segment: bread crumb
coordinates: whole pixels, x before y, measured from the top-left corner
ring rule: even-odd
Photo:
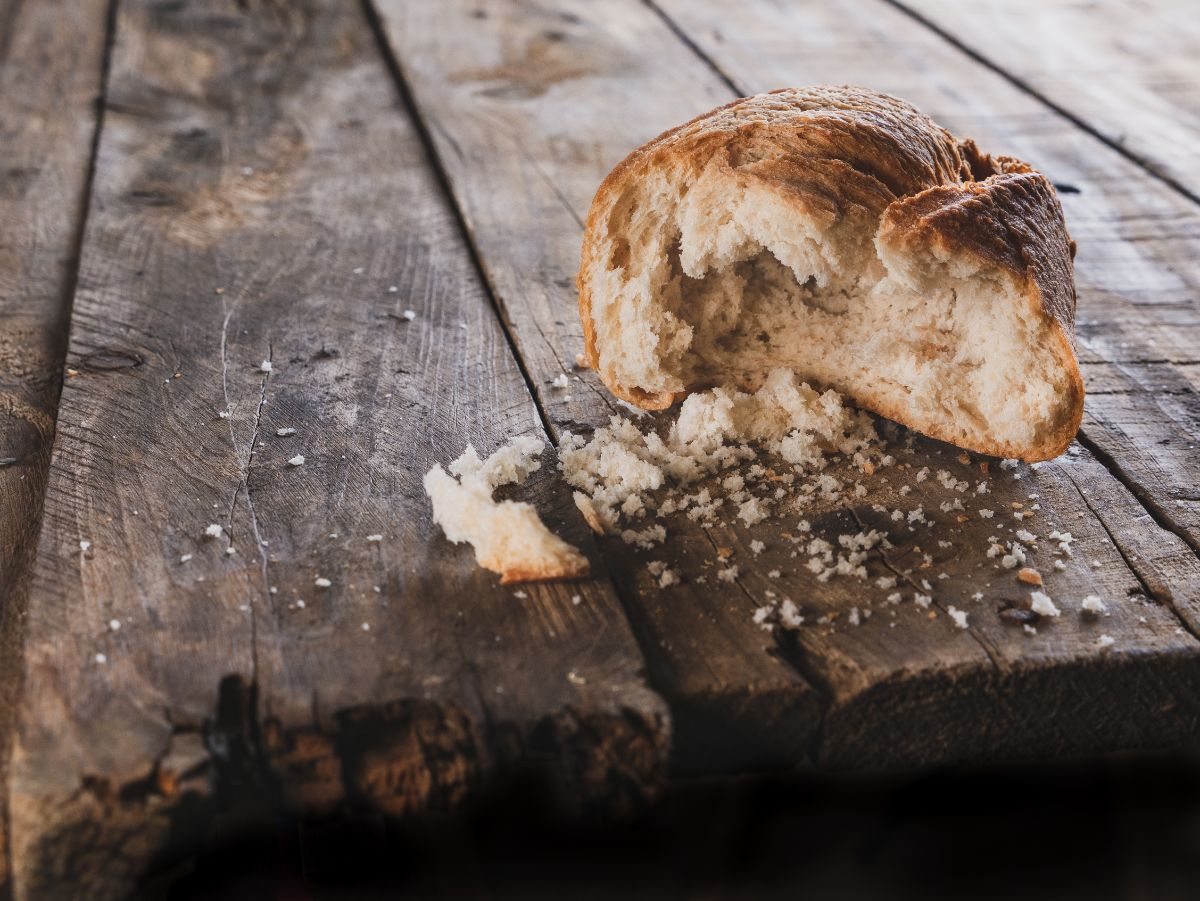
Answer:
[[[1034,591],[1030,597],[1031,601],[1030,608],[1032,611],[1040,616],[1053,617],[1058,617],[1061,611],[1056,606],[1048,595],[1042,592]]]
[[[180,563],[185,563],[193,559],[193,555],[190,553],[181,555],[180,559]]]
[[[327,588],[331,586],[332,582],[327,578],[318,576],[314,581],[314,584],[318,587]]]
[[[219,538],[221,535],[223,530],[221,525],[217,524],[212,524],[206,527],[204,534],[208,538]]]
[[[1114,638],[1107,634],[1101,634],[1096,642],[1097,646],[1103,649],[1111,647],[1115,642]]]
[[[1107,613],[1107,607],[1103,600],[1097,595],[1087,595],[1081,603],[1081,608],[1082,612],[1095,615],[1099,615]]]
[[[565,389],[569,387],[569,378],[566,373],[561,373],[555,377],[551,383],[551,386],[556,389]]]
[[[959,629],[968,629],[968,613],[959,610],[953,606],[946,608],[949,615]]]
[[[103,653],[96,653],[94,659],[97,664],[103,664],[107,663],[107,656]]]
[[[750,542],[750,548],[753,554],[756,556],[762,553],[766,547],[765,543],[760,540],[755,539]]]
[[[280,437],[284,437],[292,435],[296,433],[296,429],[292,427],[284,427],[276,430],[276,435]]]
[[[871,447],[878,439],[868,416],[843,404],[836,392],[818,393],[786,369],[771,370],[762,386],[753,394],[722,387],[693,394],[684,401],[674,422],[661,434],[653,430],[643,433],[630,420],[614,415],[607,427],[597,428],[589,440],[565,432],[559,449],[560,467],[567,482],[590,498],[598,519],[609,533],[618,530],[627,498],[637,495],[645,504],[648,494],[664,488],[679,489],[736,464],[753,460],[756,452],[749,442],[757,442],[801,472],[821,470],[829,453],[855,454]],[[770,517],[770,502],[748,493],[732,499],[738,506],[738,516],[750,526]],[[713,522],[720,502],[705,489],[690,497],[688,515],[693,521]],[[814,479],[814,489],[831,498],[841,491],[841,482],[821,472]],[[745,490],[744,481],[725,489],[734,493]]]
[[[259,368],[261,372],[267,373],[271,372],[273,368],[272,362],[269,360],[263,360],[260,364]]]
[[[414,310],[410,309],[405,309],[402,314],[402,318],[410,322],[415,320],[417,314]]]
[[[302,455],[298,454],[291,458],[287,462],[291,465],[297,467],[303,465],[307,459]]]
[[[373,534],[367,535],[365,540],[369,542],[382,542],[384,537],[382,534]]]
[[[803,624],[804,618],[800,613],[796,604],[791,599],[785,599],[780,607],[780,618],[784,626],[791,629],[797,628]]]
[[[1035,569],[1028,567],[1023,567],[1018,571],[1017,576],[1018,580],[1027,584],[1039,586],[1043,585],[1043,580],[1041,574]]]
[[[501,485],[524,482],[528,475],[541,467],[537,457],[545,447],[537,437],[518,436],[487,458],[482,460],[471,445],[449,467],[450,472],[435,464],[424,477],[424,487],[432,503],[434,520],[452,543],[468,542],[474,546],[476,559],[480,566],[500,574],[502,583],[547,579],[584,577],[588,572],[588,561],[580,551],[549,531],[530,504],[508,500],[497,502],[492,497],[493,491]]]
[[[733,583],[737,578],[739,571],[738,566],[731,566],[718,571],[717,576],[722,582]]]

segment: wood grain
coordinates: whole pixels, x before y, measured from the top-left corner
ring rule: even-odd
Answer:
[[[815,506],[803,512],[826,538],[881,524],[898,547],[871,563],[871,579],[912,568],[901,584],[910,599],[923,579],[945,572],[931,609],[886,607],[885,592],[856,582],[819,584],[792,556],[788,522],[748,530],[723,526],[705,535],[680,518],[666,521],[669,538],[664,550],[639,554],[612,540],[603,544],[658,685],[676,712],[680,760],[750,762],[748,755],[704,756],[741,738],[745,721],[772,724],[765,759],[810,760],[844,766],[903,766],[939,760],[1080,753],[1090,749],[1180,742],[1192,727],[1191,688],[1197,676],[1197,645],[1163,595],[1150,594],[1069,479],[1053,466],[992,479],[986,502],[976,499],[966,522],[935,512],[957,496],[930,479],[901,501],[897,493],[925,464],[976,483],[980,472],[943,446],[919,440],[911,452],[898,453],[903,468],[867,480],[870,495],[847,513]],[[482,7],[463,1],[438,6],[388,0],[378,4],[400,67],[429,130],[484,267],[554,426],[580,431],[604,422],[612,408],[588,372],[567,397],[546,387],[580,346],[573,285],[582,222],[594,187],[625,153],[656,133],[734,96],[721,75],[691,51],[658,15],[641,3],[507,5]],[[1010,614],[1029,594],[984,554],[990,535],[1013,536],[1012,503],[1030,504],[1029,493],[1039,494],[1035,530],[1070,529],[1088,551],[1061,574],[1040,556],[1051,592],[1074,612],[1029,637]],[[811,59],[824,46],[862,64],[849,25],[833,15],[808,38],[818,48],[805,57],[801,29],[743,54],[748,73],[757,54],[780,71],[790,59]],[[820,713],[807,738],[774,707],[780,689],[757,681],[765,659],[785,661],[820,694]],[[755,633],[749,614],[772,596],[796,598],[811,623],[792,635]],[[1122,602],[1103,627],[1125,653],[1100,654],[1096,626],[1078,616],[1078,601],[1091,592]],[[936,526],[919,533],[878,523],[874,504],[932,511]],[[680,567],[686,588],[660,591],[644,567],[656,556]],[[1123,503],[1140,512],[1134,500],[1081,448],[1073,450]],[[740,571],[735,585],[714,579],[718,547],[730,548]],[[947,614],[950,605],[969,612],[970,628],[956,630]],[[1157,712],[1171,704],[1188,708],[1180,718],[1164,722]],[[854,606],[874,614],[858,627],[847,624]],[[974,513],[984,506],[1001,510],[1001,519],[987,522]],[[771,19],[747,19],[767,40]],[[1111,678],[1119,678],[1129,692],[1104,692]],[[1175,537],[1150,523],[1148,534],[1170,541]],[[724,6],[711,5],[712,22],[725,20]],[[769,546],[756,557],[749,546],[755,537]],[[799,78],[794,72],[777,83],[845,78]],[[928,573],[914,569],[933,548]],[[832,474],[853,481],[858,475],[843,467]],[[783,689],[799,698],[799,681]],[[737,696],[736,707],[714,702]]]
[[[20,671],[20,624],[39,524],[61,381],[67,326],[102,79],[108,3],[104,1],[28,3],[5,0],[0,3],[0,193],[0,597],[0,809],[0,887],[8,882],[7,773],[10,729]]]
[[[574,371],[574,355],[583,347],[574,286],[582,228],[592,193],[612,163],[678,117],[685,118],[723,101],[725,86],[679,63],[692,61],[670,33],[636,4],[498,4],[485,6],[458,0],[442,4],[387,2],[378,5],[388,38],[441,160],[488,279],[554,430],[586,430],[622,410],[592,373]],[[605,542],[605,554],[624,597],[637,599],[625,605],[650,661],[653,684],[667,695],[675,715],[677,763],[684,768],[707,771],[789,763],[803,757],[818,727],[818,694],[802,675],[780,659],[768,637],[750,620],[755,604],[736,589],[721,591],[693,580],[661,598],[645,566],[649,558],[618,541]],[[672,553],[696,567],[710,565],[715,546],[705,531],[681,517],[667,525],[675,540]],[[611,116],[636,88],[640,93],[639,115]],[[549,383],[563,371],[579,377],[568,392],[550,390]]]
[[[18,898],[54,897],[64,884],[83,886],[95,897],[121,896],[176,843],[194,841],[215,806],[259,793],[300,814],[324,814],[348,804],[393,814],[453,806],[470,790],[518,762],[542,758],[576,804],[638,805],[663,778],[669,725],[664,706],[644,683],[642,659],[614,593],[602,577],[580,583],[503,588],[432,525],[420,478],[430,465],[455,458],[468,441],[487,453],[515,434],[545,434],[497,319],[359,7],[333,2],[183,5],[127,1],[119,7],[108,102],[68,351],[68,364],[80,371],[64,393],[29,608],[22,699],[13,768],[14,872]],[[568,537],[589,548],[581,521],[551,469],[520,490]]]
[[[966,7],[944,0],[901,0],[896,4],[917,14],[1027,89],[1032,91],[1187,193],[1194,200],[1200,200],[1200,154],[1195,137],[1200,128],[1200,77],[1196,62],[1200,55],[1200,19],[1169,0],[1129,0],[1097,6],[1084,0],[1050,3],[991,0]]]

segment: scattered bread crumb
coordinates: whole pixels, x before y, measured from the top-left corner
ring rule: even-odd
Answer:
[[[1085,613],[1099,615],[1107,613],[1107,607],[1103,600],[1097,595],[1087,595],[1081,603],[1081,610]]]
[[[1031,601],[1030,608],[1033,612],[1041,616],[1052,617],[1058,617],[1061,611],[1056,606],[1048,595],[1039,591],[1033,591],[1030,597]]]
[[[1039,586],[1043,585],[1043,580],[1041,574],[1035,569],[1028,567],[1023,567],[1018,571],[1017,576],[1018,580],[1027,584]]]
[[[588,572],[588,561],[580,551],[549,531],[530,504],[508,500],[497,502],[492,497],[493,489],[506,484],[524,482],[528,475],[541,467],[537,457],[545,446],[537,437],[520,436],[482,461],[471,445],[450,465],[448,474],[439,464],[431,468],[424,478],[424,487],[432,503],[434,520],[453,543],[468,542],[474,546],[476,559],[480,566],[500,574],[502,583],[550,579],[585,577]]]

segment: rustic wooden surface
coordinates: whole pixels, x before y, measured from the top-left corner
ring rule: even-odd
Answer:
[[[1125,16],[1106,15],[1088,0],[1047,3],[1036,0],[988,0],[967,6],[946,0],[895,0],[898,6],[922,18],[924,22],[1088,130],[1141,163],[1195,201],[1200,203],[1200,149],[1195,138],[1200,128],[1200,74],[1195,63],[1200,40],[1200,15],[1171,0],[1142,0],[1124,5]]]
[[[6,0],[0,3],[0,804],[0,889],[8,883],[7,772],[11,726],[21,667],[20,628],[42,507],[61,380],[66,331],[75,278],[77,248],[86,205],[88,177],[101,93],[108,1],[24,3]]]
[[[1018,42],[994,12],[975,19],[934,0],[739,5],[737,16],[715,0],[340,3],[184,5],[118,0],[91,196],[85,199],[103,60],[106,5],[0,4],[0,144],[7,159],[0,202],[1,436],[0,500],[19,515],[0,519],[4,657],[0,718],[18,708],[11,777],[12,873],[18,898],[55,897],[66,880],[115,897],[180,848],[193,847],[233,797],[253,794],[303,816],[363,807],[389,815],[451,807],[514,768],[539,760],[576,806],[628,809],[654,798],[671,764],[677,774],[805,765],[870,769],[978,759],[1014,760],[1192,743],[1200,716],[1200,423],[1197,295],[1200,251],[1188,86],[1196,81],[1196,29],[1146,14],[1135,46],[1122,40],[1124,11],[1033,10]],[[871,578],[911,568],[902,590],[936,579],[932,609],[881,607],[883,592],[858,582],[819,583],[791,557],[780,520],[749,529],[668,521],[668,544],[650,553],[588,536],[551,461],[521,491],[593,559],[593,579],[573,584],[502,588],[432,526],[419,478],[470,443],[489,452],[517,434],[585,433],[622,410],[573,358],[581,346],[573,283],[584,216],[597,183],[630,149],[668,127],[740,94],[811,82],[857,82],[897,93],[987,149],[1024,156],[1056,181],[1078,249],[1079,347],[1089,391],[1081,442],[1054,463],[990,473],[987,500],[970,499],[965,520],[936,510],[953,495],[931,478],[899,493],[923,465],[976,483],[986,461],[924,439],[895,449],[899,465],[863,479],[871,494],[855,508],[806,511],[817,533],[887,528],[896,547],[870,560]],[[1059,573],[1045,544],[1034,557],[1064,615],[1031,637],[1007,613],[1027,590],[982,554],[991,535],[1012,538],[1011,504],[1038,504],[1031,531],[1070,530],[1079,541]],[[793,633],[765,633],[751,619],[772,592],[800,600],[810,624]],[[79,375],[66,379],[35,561],[30,566],[62,362]],[[927,510],[930,529],[895,529],[872,506]],[[666,558],[685,583],[660,591],[645,565]],[[733,585],[715,579],[717,548],[728,548],[741,572]],[[1077,602],[1093,592],[1109,601],[1110,617],[1081,618]],[[1113,59],[1099,80],[1070,60]],[[86,199],[87,218],[78,270],[72,262]],[[1071,32],[1060,58],[1037,49]],[[969,612],[969,629],[954,628],[948,606]],[[847,613],[859,605],[875,615],[853,627]],[[573,377],[568,393],[548,388],[562,371]],[[1155,32],[1169,50],[1146,63]]]
[[[708,7],[726,45],[744,51],[750,64],[783,66],[802,58],[810,71],[776,71],[734,90],[642,3],[508,5],[482,10],[466,0],[437,7],[397,0],[380,4],[393,47],[467,220],[484,269],[489,275],[552,422],[562,428],[605,420],[609,402],[589,373],[569,402],[546,387],[581,341],[568,277],[577,261],[581,227],[593,189],[622,155],[669,122],[660,109],[678,109],[681,119],[732,97],[790,83],[850,80],[842,71],[827,75],[823,52],[903,76],[905,59],[883,58],[883,46],[868,63],[843,51],[864,41],[851,5],[826,15],[817,47],[805,47],[809,17],[783,16],[776,4],[763,3],[728,22],[723,4]],[[656,683],[677,711],[700,712],[708,729],[731,716],[718,700],[737,695],[750,720],[774,724],[779,696],[748,677],[763,658],[788,661],[822,696],[822,716],[811,721],[807,752],[814,759],[855,765],[912,763],[933,758],[951,746],[956,756],[1076,751],[1151,734],[1155,719],[1143,713],[1175,698],[1175,679],[1196,679],[1191,663],[1196,643],[1169,611],[1161,611],[1148,636],[1137,622],[1104,624],[1122,630],[1133,646],[1158,646],[1160,662],[1175,661],[1127,696],[1093,721],[1090,710],[1071,713],[1071,700],[1109,677],[1092,672],[1118,666],[1119,655],[1097,655],[1094,629],[1062,630],[1035,643],[995,614],[1015,589],[1000,581],[990,592],[975,575],[994,525],[977,518],[962,527],[943,514],[937,531],[918,543],[955,542],[935,563],[951,577],[950,590],[937,592],[942,605],[989,612],[961,633],[945,617],[930,625],[916,609],[902,631],[880,618],[858,629],[803,629],[782,644],[753,627],[748,614],[768,599],[767,590],[812,601],[814,616],[849,608],[870,594],[860,585],[819,584],[790,558],[790,544],[777,541],[757,558],[748,551],[751,538],[769,538],[772,529],[714,529],[705,537],[682,516],[668,520],[668,558],[699,591],[658,591],[644,567],[657,554],[632,552],[618,541],[605,546],[620,561],[618,584],[649,656]],[[1083,594],[1140,591],[1137,578],[1065,475],[1044,467],[1021,483],[999,478],[985,506],[1004,508],[1031,492],[1053,492],[1053,506],[1043,499],[1043,519],[1084,537],[1102,568],[1084,564],[1047,580],[1052,596],[1061,585]],[[737,548],[738,586],[721,586],[712,579],[713,545]],[[777,760],[795,752],[796,730],[771,728],[757,752]],[[926,456],[961,479],[954,456],[927,444],[910,460],[915,471]],[[913,496],[931,511],[953,495],[928,482]],[[900,504],[885,492],[866,499],[855,513],[863,521],[872,519],[871,503]],[[738,30],[758,25],[762,34],[788,38],[759,47]],[[679,755],[689,754],[684,721],[679,723]],[[978,700],[985,695],[993,700],[984,726]],[[537,240],[547,222],[554,222],[553,241]],[[1110,732],[1119,722],[1130,729],[1121,740]],[[902,27],[920,28],[886,6]],[[858,530],[844,513],[840,532]],[[981,587],[987,596],[981,605],[969,599]],[[788,574],[782,581],[766,578],[776,568]],[[690,15],[704,4],[679,3]],[[784,684],[794,698],[805,687]],[[1184,608],[1198,598],[1185,592]],[[692,23],[702,35],[707,21]],[[637,105],[624,102],[636,90]]]
[[[488,452],[513,434],[542,433],[533,404],[358,7],[332,3],[293,4],[285,8],[179,7],[125,2],[118,13],[107,106],[66,363],[79,371],[64,394],[27,624],[24,691],[13,763],[14,878],[19,897],[48,897],[70,879],[119,896],[168,840],[200,825],[218,789],[264,784],[292,811],[321,815],[345,801],[393,814],[452,805],[489,773],[536,753],[552,756],[569,791],[586,803],[636,803],[653,793],[664,772],[668,725],[664,708],[642,679],[642,658],[606,580],[507,589],[439,537],[429,519],[420,479],[432,462],[453,459],[468,440]],[[532,495],[577,542],[588,539],[564,488],[549,468],[532,482]],[[223,526],[220,539],[203,537],[210,522]]]

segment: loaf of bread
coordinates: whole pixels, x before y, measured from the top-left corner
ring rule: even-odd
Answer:
[[[781,90],[735,101],[663,134],[632,153],[601,183],[588,217],[578,280],[586,359],[616,396],[646,409],[664,409],[692,392],[722,384],[754,391],[773,368],[790,368],[806,381],[836,389],[856,404],[928,435],[978,452],[1032,461],[1053,458],[1067,447],[1080,425],[1085,390],[1073,347],[1073,248],[1055,191],[1046,177],[1014,158],[987,155],[896,98],[854,86]]]

